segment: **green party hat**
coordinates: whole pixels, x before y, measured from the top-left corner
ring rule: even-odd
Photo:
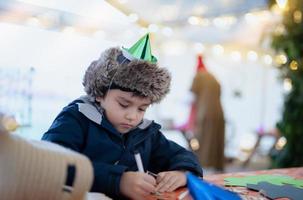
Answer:
[[[150,42],[149,37],[149,33],[148,33],[145,35],[136,42],[133,46],[128,49],[123,47],[124,53],[123,55],[130,60],[133,60],[134,58],[139,59],[153,63],[157,63],[157,58],[152,55],[151,50]]]

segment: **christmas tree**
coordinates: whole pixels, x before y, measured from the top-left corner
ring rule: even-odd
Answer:
[[[283,19],[280,29],[282,26],[283,31],[274,31],[272,38],[272,46],[278,54],[286,55],[284,62],[280,63],[281,74],[284,79],[288,79],[291,84],[291,89],[285,96],[284,103],[284,107],[281,119],[277,124],[277,127],[282,135],[286,138],[286,143],[283,147],[273,158],[273,167],[294,167],[303,165],[303,25],[302,20],[303,4],[303,0],[283,0],[287,3],[283,15]],[[273,0],[269,3],[272,4]]]

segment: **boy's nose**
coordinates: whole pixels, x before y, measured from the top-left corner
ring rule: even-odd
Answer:
[[[126,119],[130,121],[132,121],[136,119],[137,115],[135,112],[128,112],[126,115]]]

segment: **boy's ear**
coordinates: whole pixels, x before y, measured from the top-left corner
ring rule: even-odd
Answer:
[[[101,103],[101,102],[103,99],[103,97],[96,97],[96,101],[100,103]]]

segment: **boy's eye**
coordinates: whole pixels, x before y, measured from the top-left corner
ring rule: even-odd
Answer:
[[[146,111],[146,108],[139,108],[139,111],[144,112]]]
[[[119,103],[120,106],[124,108],[127,108],[129,106],[126,104]]]

